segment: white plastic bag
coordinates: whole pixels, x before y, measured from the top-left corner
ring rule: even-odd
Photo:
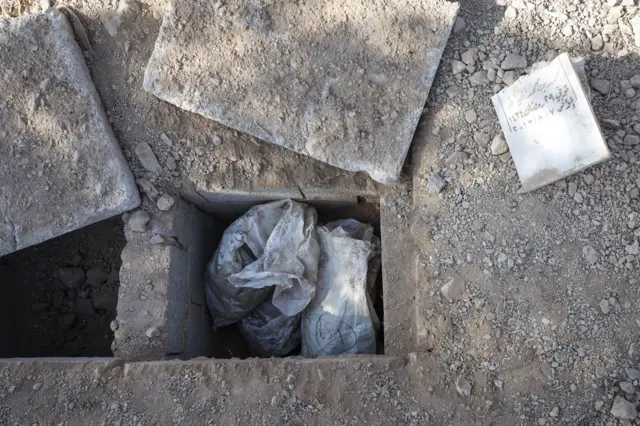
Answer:
[[[275,356],[284,356],[292,352],[292,351],[301,344],[300,323],[301,314],[290,316],[283,315],[268,299],[255,309],[245,318],[239,323],[239,327],[253,355],[262,357]]]
[[[368,273],[370,260],[379,255],[379,249],[374,242],[373,229],[354,220],[331,223],[318,229],[321,251],[321,255],[316,295],[303,314],[301,327],[302,341],[302,356],[313,357],[352,354],[376,354],[376,333],[379,323],[368,293]],[[375,277],[370,275],[369,280],[373,279],[372,288],[375,284]]]
[[[231,324],[243,319],[271,296],[271,302],[283,315],[291,317],[303,311],[314,295],[318,268],[319,246],[315,227],[318,215],[312,207],[286,199],[253,207],[244,215],[232,223],[224,233],[215,254],[207,267],[205,292],[207,303],[213,318],[214,328]]]

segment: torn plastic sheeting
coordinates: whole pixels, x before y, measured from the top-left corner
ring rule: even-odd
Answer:
[[[379,240],[373,236],[373,229],[354,220],[334,222],[318,229],[321,251],[321,256],[316,294],[304,313],[302,320],[302,356],[307,357],[331,356],[350,354],[376,354],[376,335],[380,325],[368,292],[368,287],[375,285],[375,275],[368,274],[370,261],[379,255]],[[377,240],[378,246],[373,242]]]
[[[271,302],[283,315],[294,316],[303,311],[314,295],[318,268],[319,248],[315,227],[317,218],[314,208],[287,199],[253,207],[244,215],[232,223],[225,231],[216,252],[207,267],[205,292],[207,302],[212,314],[214,327],[232,324],[244,318],[272,295]]]
[[[263,357],[274,356],[284,356],[290,353],[301,344],[300,325],[301,314],[290,316],[284,315],[268,300],[260,305],[239,322],[239,327],[252,354]]]

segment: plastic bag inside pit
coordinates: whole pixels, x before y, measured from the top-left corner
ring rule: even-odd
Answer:
[[[265,353],[280,354],[290,345],[281,337],[286,334],[295,339],[296,320],[315,294],[319,257],[319,245],[315,228],[318,215],[312,207],[289,200],[281,200],[253,207],[244,215],[235,221],[225,230],[218,247],[207,267],[205,292],[207,303],[212,315],[215,328],[235,323],[246,318],[240,326],[250,346],[255,347],[255,342],[275,342],[262,348]],[[294,326],[289,332],[274,329],[283,324]],[[250,313],[260,307],[257,313]],[[270,305],[262,305],[268,301]]]
[[[351,219],[329,223],[323,227],[318,227],[321,255],[316,295],[303,314],[301,325],[302,345],[302,356],[307,357],[335,356],[349,354],[376,354],[376,336],[381,326],[372,304],[370,293],[373,290],[380,266],[380,241],[374,236],[372,227]]]

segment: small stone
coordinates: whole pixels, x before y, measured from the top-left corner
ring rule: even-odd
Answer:
[[[621,381],[618,385],[622,391],[628,394],[634,394],[635,392],[635,388],[633,384],[629,382],[625,381]]]
[[[558,417],[560,410],[558,406],[555,406],[551,411],[548,416],[555,417],[553,418]]]
[[[97,286],[105,282],[109,278],[109,273],[99,267],[96,267],[91,269],[86,272],[87,283],[92,286]]]
[[[577,191],[573,198],[576,202],[581,203],[583,202],[583,197],[581,193]]]
[[[503,154],[509,151],[508,145],[502,133],[498,133],[493,139],[491,145],[491,153],[495,156]]]
[[[464,283],[458,279],[452,279],[441,287],[441,292],[444,297],[450,302],[457,301],[462,299],[464,295],[465,289]]]
[[[157,158],[149,144],[145,142],[141,142],[136,146],[134,151],[140,162],[143,167],[148,171],[154,173],[159,173],[163,170],[158,161]]]
[[[599,252],[595,250],[592,246],[588,245],[583,247],[583,255],[585,259],[589,264],[593,265],[597,263],[600,257],[600,256]]]
[[[608,300],[604,299],[599,302],[599,306],[602,313],[606,315],[610,312],[610,306]]]
[[[467,65],[472,65],[476,62],[478,55],[478,49],[476,48],[471,48],[461,54],[462,63],[463,62]]]
[[[594,406],[595,410],[599,411],[603,408],[604,404],[604,401],[600,400],[599,400],[595,402]]]
[[[597,35],[591,39],[591,48],[593,51],[597,51],[601,50],[604,46],[604,42],[602,37],[601,35]]]
[[[484,85],[488,83],[489,83],[488,72],[483,70],[482,71],[478,71],[472,75],[469,79],[470,82],[475,85]]]
[[[164,142],[168,147],[172,147],[173,144],[171,140],[165,133],[161,133],[160,137],[163,143]]]
[[[468,380],[461,375],[457,377],[456,382],[456,388],[459,394],[468,398],[471,394],[472,387]]]
[[[626,145],[636,145],[640,144],[640,136],[636,135],[626,135],[623,140]]]
[[[595,179],[593,175],[589,174],[585,174],[584,176],[583,174],[583,179],[586,185],[591,185],[594,183]]]
[[[504,17],[510,19],[515,19],[517,16],[517,11],[514,7],[510,6],[508,6],[505,11],[504,13]]]
[[[77,266],[73,268],[63,268],[58,270],[57,274],[58,278],[68,289],[77,288],[84,283],[85,278],[85,274],[83,270]]]
[[[465,29],[466,25],[466,23],[463,18],[459,17],[456,17],[453,27],[453,32],[456,33],[457,33]]]
[[[456,60],[452,60],[452,70],[454,75],[460,74],[461,73],[466,70],[466,66],[463,62]]]
[[[610,413],[617,418],[629,420],[633,420],[637,417],[638,413],[636,409],[635,404],[628,401],[621,396],[616,396],[613,403]]]
[[[158,327],[150,327],[145,331],[145,335],[149,338],[152,338],[160,336],[160,331]]]
[[[640,88],[640,74],[638,74],[631,77],[630,82],[630,83],[632,87],[637,89]]]
[[[636,256],[640,254],[640,242],[637,240],[635,240],[634,243],[625,247],[625,251],[630,255]]]
[[[164,211],[168,211],[174,205],[175,201],[175,199],[171,196],[167,194],[163,194],[158,200],[157,202],[157,206],[159,210]]]
[[[630,88],[625,91],[625,95],[627,98],[631,98],[635,96],[636,95],[636,91],[632,88]]]
[[[633,344],[630,344],[628,352],[630,359],[636,361],[640,360],[640,345],[636,343],[631,343]]]
[[[467,122],[467,123],[471,124],[477,121],[477,115],[475,111],[476,110],[471,109],[464,112],[465,119]]]
[[[115,332],[116,331],[119,329],[119,322],[116,320],[112,320],[110,324],[110,329]]]
[[[150,239],[150,244],[154,245],[158,244],[162,244],[165,242],[164,238],[160,235],[153,235]]]
[[[567,24],[562,28],[561,33],[566,36],[569,37],[573,35],[573,28],[571,24]]]
[[[32,387],[32,388],[34,391],[38,391],[42,386],[42,384],[38,382],[39,383],[35,383]]]
[[[517,79],[517,73],[514,71],[507,71],[502,78],[502,80],[505,84],[509,86],[513,84]]]
[[[572,197],[576,194],[577,190],[577,183],[573,181],[572,181],[570,182],[569,182],[567,187],[568,189],[567,191],[570,197]]]
[[[136,181],[144,193],[152,200],[156,200],[159,195],[159,192],[155,187],[149,180],[142,178],[141,178]]]
[[[214,146],[218,147],[219,146],[223,143],[222,139],[219,135],[215,135],[213,138],[213,142]]]
[[[558,188],[563,189],[567,188],[567,184],[565,179],[561,179],[561,180],[555,182],[554,185]]]
[[[490,139],[490,136],[486,133],[482,131],[477,131],[479,132],[475,132],[474,137],[473,136],[475,142],[480,146],[485,146],[489,143]]]
[[[469,154],[463,151],[457,151],[453,153],[445,160],[445,164],[449,166],[450,165],[459,163],[463,163],[469,158]]]
[[[143,210],[139,210],[131,214],[128,223],[129,227],[132,231],[139,232],[145,232],[148,221],[149,222],[150,218],[149,214]]]
[[[170,155],[168,155],[166,160],[165,163],[167,168],[172,171],[177,169],[177,163],[174,157]]]
[[[640,370],[635,369],[631,368],[625,368],[625,373],[626,371],[627,377],[631,380],[640,380]]]
[[[439,193],[447,186],[447,182],[442,177],[439,173],[434,173],[429,177],[427,188],[430,193]]]
[[[592,79],[590,83],[592,88],[601,94],[604,95],[608,94],[610,89],[610,82],[606,80],[600,79]]]
[[[523,56],[511,53],[512,54],[508,54],[501,64],[501,68],[506,71],[515,69],[520,68],[526,68],[528,63],[527,64],[527,59]]]

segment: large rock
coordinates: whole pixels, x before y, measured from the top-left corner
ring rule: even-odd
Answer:
[[[256,3],[234,0],[226,1],[222,7],[214,0],[191,1],[175,0],[167,10],[144,79],[144,88],[161,99],[272,143],[280,145],[349,171],[366,171],[378,182],[391,183],[398,178],[459,6],[444,0],[399,0],[395,2],[346,0],[330,7],[322,2],[304,3],[284,0]]]
[[[3,83],[0,96],[0,255],[24,248],[121,213],[139,205],[140,199],[134,180],[106,118],[98,96],[71,28],[63,14],[50,8],[45,14],[26,14],[22,18],[0,19],[0,79]]]

